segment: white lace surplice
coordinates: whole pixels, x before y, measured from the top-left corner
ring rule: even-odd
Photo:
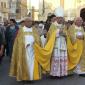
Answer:
[[[68,65],[67,58],[67,47],[65,37],[59,35],[59,31],[57,31],[56,35],[56,39],[54,48],[52,57],[51,70],[50,75],[55,76],[61,77],[62,76],[66,76],[67,74],[67,63]]]

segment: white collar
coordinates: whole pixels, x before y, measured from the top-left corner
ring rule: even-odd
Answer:
[[[79,27],[75,25],[75,29],[77,29],[81,30],[82,27],[81,26]]]
[[[25,26],[23,28],[24,32],[32,32],[32,28],[33,27],[29,28]]]

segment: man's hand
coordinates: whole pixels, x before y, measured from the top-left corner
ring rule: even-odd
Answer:
[[[3,54],[3,51],[1,49],[0,52],[0,58]]]
[[[77,36],[77,38],[83,40],[84,38],[84,36]]]
[[[26,48],[30,46],[30,44],[27,44]]]
[[[59,32],[61,35],[63,33],[63,29],[60,29]]]
[[[2,56],[4,51],[4,45],[1,45],[0,54],[0,56]]]

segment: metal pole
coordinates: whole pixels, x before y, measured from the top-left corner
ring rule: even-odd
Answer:
[[[43,0],[43,15],[45,12],[45,1]]]

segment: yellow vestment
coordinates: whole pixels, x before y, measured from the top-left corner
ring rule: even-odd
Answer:
[[[17,36],[15,40],[13,50],[11,63],[10,67],[10,71],[9,75],[12,76],[17,77],[15,78],[19,81],[24,80],[30,80],[29,77],[27,66],[26,59],[25,55],[26,56],[24,40],[24,34],[29,35],[29,33],[25,33],[23,32],[23,28],[20,28]],[[34,72],[33,79],[36,80],[40,79],[41,78],[40,74],[40,70],[38,62],[36,65],[36,61],[34,58],[34,60],[36,67],[34,67]],[[34,27],[33,30],[33,35],[35,40],[35,44],[36,42],[39,46],[40,44],[40,39],[36,30],[35,29]]]
[[[50,28],[49,32],[47,36],[47,43],[45,47],[43,48],[40,47],[40,39],[36,32],[34,31],[36,30],[32,31],[35,32],[33,33],[35,38],[34,49],[34,53],[35,57],[34,62],[34,80],[37,80],[41,78],[40,74],[40,70],[39,67],[43,67],[41,68],[44,69],[44,70],[49,72],[50,70],[50,62],[53,49],[55,41],[56,35],[56,26],[52,24]],[[27,71],[27,66],[25,58],[25,51],[23,39],[23,33],[21,28],[20,31],[19,31],[15,41],[13,50],[12,59],[10,71],[10,76],[14,76],[18,79],[16,80],[29,80],[29,75]],[[68,61],[68,70],[70,70],[74,68],[78,63],[80,59],[81,53],[82,55],[83,45],[83,41],[78,39],[76,41],[73,45],[71,41],[71,36],[72,34],[70,33],[70,29],[69,29],[67,34],[70,35],[67,38],[68,55],[69,56]],[[76,31],[72,32],[73,33]]]
[[[68,50],[68,70],[70,70],[74,69],[79,62],[80,59],[83,51],[83,40],[76,38],[75,40],[75,34],[77,31],[75,28],[74,24],[73,26],[71,26],[68,30],[67,44]],[[81,32],[84,32],[82,28]]]

